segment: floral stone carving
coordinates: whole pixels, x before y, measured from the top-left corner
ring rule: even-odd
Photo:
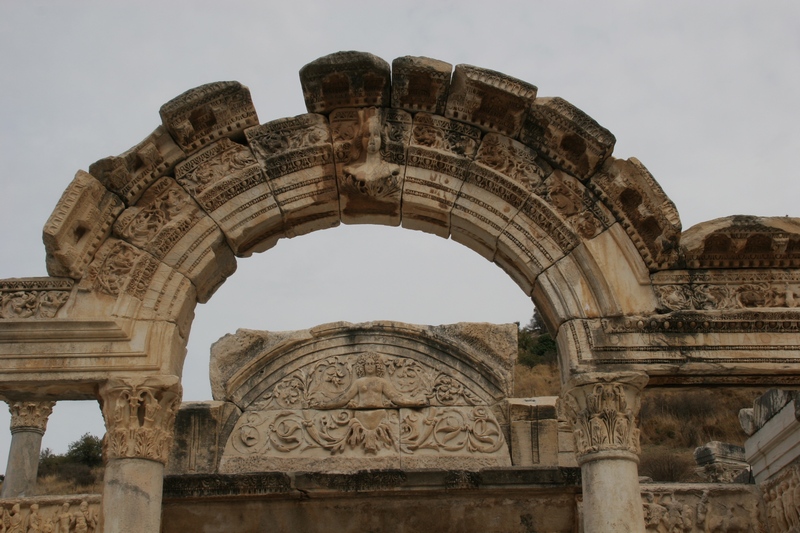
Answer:
[[[636,373],[622,373],[618,374],[583,374],[574,379],[572,388],[563,395],[563,403],[572,426],[575,443],[575,450],[579,464],[593,459],[598,452],[610,452],[634,459],[640,454],[639,433],[635,419],[640,407],[640,393],[647,381],[647,375]]]
[[[31,431],[43,434],[45,433],[48,418],[56,402],[52,401],[19,401],[15,402],[9,402],[9,411],[11,414],[11,421],[10,428],[12,434],[21,431]]]
[[[181,397],[181,388],[178,376],[157,376],[138,381],[131,379],[111,379],[101,387],[102,409],[107,429],[106,436],[103,443],[105,459],[140,458],[166,463],[173,437],[174,422]]]

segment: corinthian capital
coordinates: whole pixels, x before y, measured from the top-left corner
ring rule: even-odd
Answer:
[[[622,373],[589,373],[579,375],[570,380],[562,399],[568,418],[572,424],[576,453],[579,464],[603,457],[616,456],[628,458],[638,462],[639,447],[639,430],[636,426],[636,417],[639,411],[642,391],[648,379],[646,374],[634,372]]]
[[[106,460],[121,458],[141,458],[166,463],[173,437],[174,420],[180,404],[182,391],[179,378],[175,376],[154,376],[140,379],[110,379],[100,389],[101,404],[107,431],[104,441],[104,453]]]
[[[56,402],[52,401],[17,401],[8,403],[11,416],[10,430],[12,434],[19,431],[30,431],[44,434],[48,418]]]

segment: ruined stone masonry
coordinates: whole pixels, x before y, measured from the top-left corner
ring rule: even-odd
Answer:
[[[206,517],[239,516],[235,501],[257,506],[247,523],[220,525],[214,531],[270,527],[276,530],[386,530],[385,519],[411,531],[417,519],[454,531],[779,531],[800,527],[783,500],[797,475],[772,473],[755,488],[640,488],[637,477],[639,396],[643,387],[729,385],[792,387],[800,384],[800,219],[735,215],[682,230],[678,211],[640,160],[614,158],[614,136],[569,101],[540,94],[536,86],[488,69],[418,57],[397,58],[391,64],[365,52],[340,52],[314,60],[299,71],[308,114],[259,122],[248,88],[233,80],[196,87],[163,105],[152,133],[123,154],[99,160],[75,174],[43,228],[48,276],[0,280],[0,395],[13,409],[63,400],[99,400],[106,422],[106,481],[96,527],[70,518],[69,531],[171,531],[191,529],[189,502],[200,502]],[[214,402],[180,407],[182,365],[195,305],[209,301],[242,259],[268,250],[279,241],[341,224],[389,224],[451,238],[497,264],[533,301],[558,344],[563,390],[561,399],[510,399],[510,355],[500,365],[491,354],[503,353],[504,335],[483,332],[435,334],[423,326],[343,325],[292,335],[321,335],[329,353],[317,357],[291,349],[267,350],[271,334],[241,332],[224,342],[242,361],[217,354]],[[11,455],[2,504],[9,523],[57,521],[42,503],[25,500],[35,477],[24,462],[37,456],[43,424],[23,422],[11,429],[19,445]],[[368,494],[373,504],[368,523],[350,527],[353,511],[340,506],[342,494]],[[299,498],[312,498],[319,519],[305,523],[294,505]],[[351,329],[362,331],[364,342],[336,346],[336,332]],[[500,523],[468,513],[480,497]],[[397,506],[393,492],[419,504],[416,513]],[[436,498],[445,498],[453,514],[435,507]]]

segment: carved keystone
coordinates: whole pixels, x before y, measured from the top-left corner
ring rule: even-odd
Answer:
[[[125,206],[117,196],[110,192],[94,177],[83,171],[79,171],[63,194],[44,227],[43,236],[46,252],[46,264],[49,275],[55,277],[68,277],[80,280],[95,252],[110,233],[112,225]]]
[[[180,404],[182,391],[179,378],[175,376],[154,376],[142,379],[125,379],[117,378],[108,380],[100,389],[101,406],[107,430],[106,437],[103,442],[105,459],[140,458],[166,463],[172,442],[175,417]]]
[[[614,374],[598,373],[579,374],[571,379],[562,399],[568,418],[572,425],[575,442],[575,451],[579,464],[605,457],[624,457],[637,461],[640,450],[639,439],[640,433],[636,425],[636,417],[640,409],[641,392],[648,380],[647,374],[635,372],[623,372]]]
[[[395,59],[392,63],[392,107],[412,111],[423,111],[438,115],[444,115],[452,70],[452,65],[443,61],[422,57],[405,56]]]
[[[331,54],[320,58],[304,66],[300,71],[300,79],[307,108],[310,113],[328,113],[334,109],[342,107],[361,107],[372,106],[385,107],[390,104],[391,71],[388,63],[379,57],[363,52],[348,51]]]
[[[596,172],[597,168],[612,154],[616,138],[607,130],[582,111],[565,100],[556,98],[539,98],[534,102],[526,116],[519,136],[521,141],[540,153],[554,165],[581,179],[586,179]]]
[[[485,131],[493,131],[514,137],[519,133],[526,111],[536,97],[537,87],[501,73],[468,65],[456,65],[446,106],[446,116],[478,126]]]
[[[159,178],[168,174],[176,164],[184,158],[185,154],[175,143],[163,126],[159,126],[156,130],[141,142],[121,155],[104,158],[91,165],[89,169],[91,174],[97,178],[107,189],[119,195],[128,206],[135,204],[145,189]]]
[[[189,90],[165,104],[160,109],[162,122],[178,145],[188,154],[217,139],[226,137],[242,141],[244,129],[258,124],[258,119],[248,88],[235,81],[208,84]]]
[[[400,208],[406,157],[406,149],[409,141],[412,121],[410,114],[401,110],[370,107],[363,109],[338,109],[331,113],[330,117],[342,222],[350,224],[359,223],[376,223],[396,226],[400,224]]]

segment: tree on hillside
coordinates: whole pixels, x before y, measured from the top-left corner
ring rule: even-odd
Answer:
[[[547,331],[538,310],[534,309],[533,316],[527,325],[519,328],[518,339],[518,363],[531,367],[541,364],[554,364],[557,360],[557,347],[555,342]]]

